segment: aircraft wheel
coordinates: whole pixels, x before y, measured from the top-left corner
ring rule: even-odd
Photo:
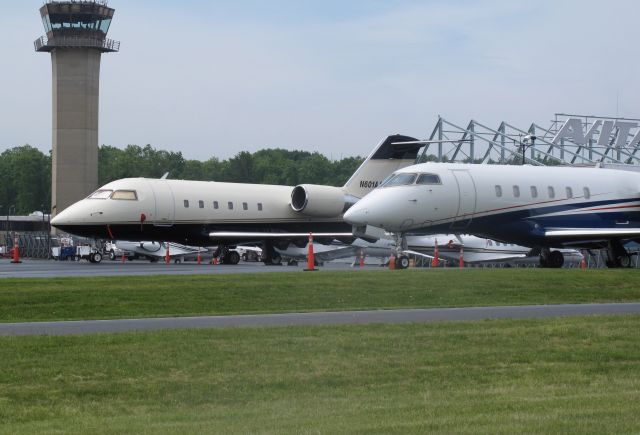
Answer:
[[[88,258],[89,262],[94,263],[95,263],[94,256],[96,254],[90,253]]]
[[[242,261],[246,262],[247,260],[248,262],[248,258],[246,253],[243,253],[241,256]]]
[[[287,265],[290,266],[298,266],[298,261],[293,259],[289,259],[291,260],[288,260]]]
[[[396,260],[396,268],[401,269],[405,269],[409,267],[409,259],[407,256],[403,255],[401,256],[399,256]]]
[[[227,259],[227,264],[231,264],[234,265],[239,263],[240,259],[240,255],[235,251],[230,251],[225,257],[226,261]]]
[[[102,254],[98,252],[97,251],[94,255],[93,253],[93,262],[96,263],[100,263],[102,260]]]
[[[113,249],[112,248],[109,252],[109,259],[113,261],[116,259],[115,253]]]
[[[276,251],[272,257],[272,264],[276,265],[281,264],[282,260],[281,254],[280,256]]]
[[[549,267],[554,268],[560,268],[563,266],[564,262],[564,258],[563,254],[559,251],[553,251],[550,253],[549,262]]]
[[[618,262],[619,266],[623,268],[627,268],[631,267],[631,258],[630,256],[625,254],[618,257]]]
[[[181,259],[180,258],[176,258],[174,261],[174,264],[179,264],[181,263]]]

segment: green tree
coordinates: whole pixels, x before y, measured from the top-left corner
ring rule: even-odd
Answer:
[[[3,179],[0,185],[0,202],[3,206],[3,213],[8,213],[10,205],[14,205],[17,214],[26,214],[36,211],[42,211],[43,207],[47,212],[50,208],[51,187],[51,161],[50,156],[44,154],[39,150],[29,145],[25,145],[7,150],[0,154],[0,171],[3,175]]]

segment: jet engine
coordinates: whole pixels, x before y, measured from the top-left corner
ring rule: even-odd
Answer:
[[[319,185],[303,184],[293,188],[291,195],[291,206],[294,211],[301,213],[307,216],[326,218],[340,216],[345,210],[352,203],[344,193],[341,188],[336,187]]]

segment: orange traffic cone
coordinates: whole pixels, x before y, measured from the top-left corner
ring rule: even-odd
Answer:
[[[197,264],[200,265],[202,264],[202,259],[201,254],[199,249],[198,251],[197,260]]]
[[[365,263],[364,262],[364,252],[362,248],[360,251],[360,257],[359,264],[360,268],[364,268]]]
[[[389,258],[389,266],[388,264],[389,270],[394,270],[396,265],[396,259],[395,255],[392,254]]]
[[[16,264],[21,263],[21,261],[19,255],[19,240],[17,234],[14,238],[14,246],[12,254],[12,259],[11,263]]]
[[[303,270],[306,271],[314,271],[319,269],[315,269],[315,264],[313,246],[313,238],[312,233],[309,233],[308,244],[307,266],[307,268]]]
[[[165,260],[165,264],[170,264],[170,250],[169,245],[170,244],[166,243],[166,249]]]
[[[126,260],[125,254],[123,250],[121,258],[121,263],[124,264]]]
[[[587,269],[587,265],[585,256],[583,255],[580,263],[580,267],[582,270],[586,270]]]
[[[461,246],[460,249],[459,262],[459,266],[460,268],[464,268],[464,259],[463,246]]]
[[[435,239],[434,252],[434,257],[432,261],[432,267],[438,267],[439,265],[439,252],[438,248],[437,239]]]

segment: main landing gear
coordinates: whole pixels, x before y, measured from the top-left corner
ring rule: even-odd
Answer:
[[[234,265],[238,264],[240,260],[240,255],[237,251],[231,250],[225,246],[219,246],[215,253],[214,252],[214,257],[218,257],[221,264]]]
[[[542,248],[540,255],[540,267],[545,268],[561,268],[564,264],[564,255],[559,251],[552,251],[548,248]]]
[[[619,240],[609,240],[607,248],[607,259],[606,263],[607,267],[612,268],[626,268],[631,267],[631,257],[626,250],[622,244]]]
[[[273,244],[269,241],[264,241],[263,245],[262,256],[262,260],[265,265],[281,265],[282,259],[281,255],[274,249]]]

